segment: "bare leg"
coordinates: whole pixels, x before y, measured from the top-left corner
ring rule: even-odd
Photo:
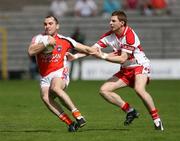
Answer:
[[[63,89],[65,88],[65,84],[63,80],[60,78],[54,78],[51,83],[51,90],[57,94],[57,95],[60,99],[61,100],[66,104],[63,104],[67,107],[66,108],[72,111],[72,110],[76,109],[75,105],[74,104],[68,95]]]
[[[43,101],[50,111],[54,114],[58,116],[62,113],[64,112],[60,105],[59,105],[54,101],[54,97],[52,97],[49,93],[49,87],[45,87],[41,88],[41,97]]]
[[[149,112],[150,112],[155,109],[155,106],[153,100],[151,96],[145,89],[146,84],[147,82],[147,78],[148,80],[147,76],[140,74],[138,75],[136,75],[135,80],[135,86],[134,88],[136,92],[140,97],[143,101]]]
[[[72,101],[66,92],[64,91],[65,85],[64,81],[60,78],[54,78],[53,80],[52,78],[51,86],[51,90],[56,93],[56,94],[63,105],[72,112],[73,117],[75,118],[77,122],[79,127],[83,127],[86,123],[85,119],[84,118],[81,114],[79,110],[77,109]]]
[[[155,106],[154,103],[154,102],[151,96],[145,89],[146,83],[148,78],[146,78],[148,77],[142,74],[138,74],[140,75],[136,75],[135,80],[135,90],[136,92],[140,97],[144,103],[148,110],[154,122],[155,128],[157,130],[164,130],[162,123],[162,122],[159,116],[158,111]]]
[[[108,81],[104,83],[100,89],[100,94],[109,102],[119,107],[125,112],[127,113],[126,118],[124,122],[124,124],[125,126],[131,124],[134,119],[139,117],[139,113],[126,102],[117,94],[114,92],[113,91],[119,88],[121,88],[127,86],[127,84],[120,79],[116,77],[112,77],[112,78],[108,80]]]
[[[114,92],[113,91],[119,88],[124,87],[127,85],[121,80],[116,77],[113,77],[111,78],[101,86],[100,91],[101,96],[106,100],[112,104],[117,105],[115,106],[122,107],[125,103],[124,99],[123,101],[122,99],[119,95]]]

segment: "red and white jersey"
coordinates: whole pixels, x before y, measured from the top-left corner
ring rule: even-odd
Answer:
[[[139,38],[138,37],[134,31],[128,26],[126,26],[123,32],[120,36],[118,35],[117,35],[111,31],[108,32],[103,35],[97,43],[95,43],[95,46],[101,48],[111,47],[114,51],[114,52],[119,54],[122,52],[120,51],[126,52],[130,55],[127,61],[123,64],[122,63],[122,67],[130,67],[142,65],[146,63],[146,64],[150,62],[148,58],[146,57],[140,44]]]
[[[56,42],[56,46],[55,44],[53,51],[52,49],[52,53],[48,53],[48,54],[42,52],[36,55],[36,58],[39,69],[40,75],[43,77],[54,71],[58,70],[66,65],[66,56],[65,58],[66,52],[70,49],[76,46],[77,44],[77,42],[71,38],[70,37],[66,37],[58,34],[55,36]],[[40,34],[32,38],[32,43],[40,43],[43,36],[43,34]]]

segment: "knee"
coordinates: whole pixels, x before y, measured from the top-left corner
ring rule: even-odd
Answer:
[[[148,94],[145,89],[146,88],[136,87],[135,88],[135,92],[142,98],[143,98],[147,97],[147,93]]]
[[[108,89],[107,88],[101,87],[99,91],[99,94],[104,97],[105,96],[107,95],[108,91]]]
[[[50,91],[53,93],[57,93],[59,90],[59,88],[57,86],[53,85],[50,87]]]
[[[63,98],[65,94],[64,90],[57,86],[54,86],[50,87],[50,89],[51,93],[50,98],[53,99],[56,97]]]

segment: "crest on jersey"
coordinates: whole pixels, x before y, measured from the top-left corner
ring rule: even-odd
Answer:
[[[57,51],[60,52],[62,48],[63,47],[59,45],[57,48]]]

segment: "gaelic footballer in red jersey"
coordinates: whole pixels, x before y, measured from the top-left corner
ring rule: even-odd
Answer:
[[[72,132],[76,131],[79,127],[85,126],[86,122],[84,118],[81,114],[68,95],[64,90],[68,85],[69,82],[68,69],[66,65],[66,56],[65,56],[68,51],[68,50],[72,48],[85,53],[91,53],[92,49],[89,47],[79,43],[72,39],[68,37],[58,34],[59,26],[60,28],[59,23],[57,19],[53,16],[47,16],[44,20],[44,32],[43,34],[39,34],[33,37],[28,49],[28,52],[30,56],[36,56],[37,63],[39,68],[39,71],[41,76],[40,85],[41,97],[43,101],[51,112],[53,112],[57,117],[68,125],[68,129],[71,133]],[[60,104],[55,101],[56,97],[65,103],[64,105],[67,109],[71,111],[74,118],[75,118],[76,122],[71,120],[69,116],[65,113]]]
[[[150,61],[146,56],[143,50],[139,39],[137,35],[132,28],[127,25],[127,18],[126,14],[122,11],[116,11],[112,13],[110,20],[110,31],[106,33],[101,37],[97,43],[95,43],[93,47],[99,48],[99,52],[95,56],[111,62],[120,64],[120,70],[117,72],[101,86],[100,90],[100,94],[109,102],[121,108],[125,112],[127,113],[126,118],[123,124],[127,125],[131,124],[133,120],[139,116],[139,111],[138,113],[136,109],[129,105],[129,103],[125,101],[116,93],[114,91],[123,87],[129,86],[133,88],[137,94],[142,100],[150,114],[153,120],[154,124],[156,130],[164,130],[160,117],[152,99],[151,95],[147,92],[145,88],[150,76]],[[110,47],[113,51],[113,53],[105,53],[100,50],[107,47]]]

